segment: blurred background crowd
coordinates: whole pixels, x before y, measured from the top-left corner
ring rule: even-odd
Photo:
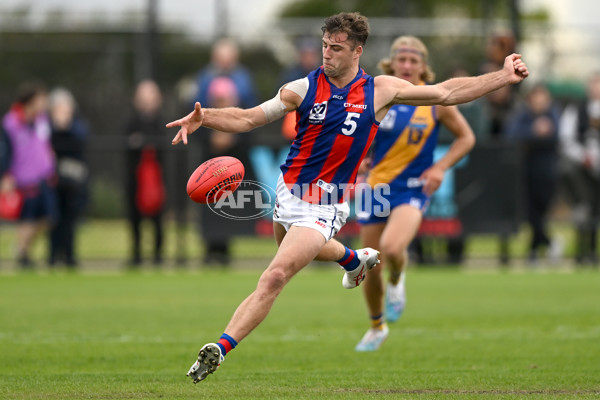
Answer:
[[[118,219],[130,232],[127,266],[139,266],[145,259],[160,267],[165,261],[165,223],[174,224],[178,243],[191,223],[197,230],[205,264],[228,264],[231,260],[231,241],[234,236],[270,235],[270,220],[229,221],[189,201],[184,190],[189,175],[203,160],[222,155],[238,157],[246,167],[246,177],[273,186],[294,134],[294,115],[247,135],[204,129],[186,148],[169,145],[173,133],[164,128],[165,123],[189,112],[195,100],[209,107],[252,107],[270,98],[282,84],[305,76],[321,64],[320,29],[323,17],[347,9],[345,1],[266,1],[264,15],[238,15],[244,6],[239,1],[181,2],[181,15],[174,17],[178,9],[162,12],[167,5],[154,0],[109,12],[75,12],[65,4],[46,1],[0,5],[0,108],[2,115],[0,140],[0,259],[27,269],[35,263],[75,267],[87,257],[77,252],[77,229],[90,221]],[[569,257],[578,265],[597,265],[597,231],[600,215],[600,50],[596,38],[600,33],[600,24],[561,22],[561,2],[524,0],[440,2],[436,1],[389,0],[376,2],[356,1],[352,7],[370,18],[372,32],[366,47],[363,66],[372,76],[381,73],[374,67],[396,37],[406,33],[420,37],[430,49],[430,62],[439,80],[500,69],[506,54],[522,52],[532,71],[531,78],[520,86],[508,87],[460,107],[477,136],[475,150],[449,174],[433,200],[412,250],[416,261],[429,264],[442,254],[444,262],[461,263],[469,255],[468,238],[483,234],[497,236],[499,261],[507,263],[511,256],[508,239],[525,228],[529,234],[525,261],[534,266],[542,260],[560,261],[569,246]],[[551,229],[552,221],[564,221],[572,233],[570,243]],[[47,243],[44,259],[34,260],[30,251],[36,238]],[[442,155],[453,138],[442,131],[436,154]],[[351,221],[341,234],[342,239],[353,240],[357,227]],[[150,253],[144,255],[142,235],[152,235]],[[181,264],[186,257],[184,248],[173,257]],[[595,2],[579,0],[582,10]]]

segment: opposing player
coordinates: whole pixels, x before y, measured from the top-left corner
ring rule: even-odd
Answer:
[[[219,341],[203,346],[196,361],[187,374],[196,382],[203,380],[221,364],[223,357],[264,320],[278,295],[290,279],[314,259],[337,261],[344,267],[343,285],[347,288],[357,287],[364,278],[365,271],[377,263],[377,252],[367,248],[357,252],[346,248],[332,238],[345,222],[349,209],[345,199],[349,184],[354,183],[359,165],[373,140],[380,121],[394,102],[417,105],[438,104],[450,105],[470,101],[500,87],[523,80],[529,73],[519,55],[507,56],[503,70],[476,77],[460,78],[429,86],[415,86],[404,80],[389,76],[370,77],[358,66],[369,31],[367,19],[358,13],[341,13],[327,18],[323,27],[323,66],[312,72],[305,78],[285,84],[272,99],[252,109],[227,108],[219,109],[203,109],[197,102],[193,111],[184,118],[169,123],[166,127],[181,127],[171,143],[187,142],[187,136],[203,125],[218,130],[232,132],[246,132],[281,118],[288,112],[297,110],[298,133],[292,145],[278,182],[274,222],[275,238],[279,246],[277,253],[259,279],[256,289],[237,308]]]
[[[383,265],[377,266],[367,274],[363,287],[371,321],[371,327],[356,347],[357,351],[376,351],[387,337],[389,332],[386,322],[394,322],[401,316],[406,302],[405,281],[405,269],[408,259],[407,248],[417,232],[431,195],[441,184],[446,170],[452,166],[468,153],[475,143],[475,137],[469,125],[456,106],[407,105],[397,104],[391,106],[381,123],[374,143],[370,170],[367,181],[372,188],[385,183],[390,190],[375,195],[374,191],[365,192],[365,208],[356,214],[361,225],[361,240],[366,244],[382,251],[382,259],[389,271],[389,280],[385,286],[382,276]],[[403,36],[396,39],[392,44],[389,58],[381,60],[379,66],[385,74],[397,77],[418,86],[426,85],[434,80],[434,75],[427,63],[428,49],[417,37]],[[445,125],[456,137],[448,152],[434,164],[433,159],[440,124]],[[385,289],[385,316],[384,311],[384,285]]]

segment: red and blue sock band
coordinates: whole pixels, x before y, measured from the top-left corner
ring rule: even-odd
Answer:
[[[360,263],[357,252],[354,250],[345,247],[345,253],[343,257],[336,261],[347,271],[351,271],[355,269]]]
[[[220,348],[223,355],[224,356],[230,351],[234,349],[236,347],[238,343],[230,336],[224,333],[223,333],[218,342],[216,343]]]

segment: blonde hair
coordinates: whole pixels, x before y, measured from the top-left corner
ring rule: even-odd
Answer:
[[[50,92],[49,97],[49,105],[51,109],[58,104],[64,103],[68,105],[73,110],[77,108],[77,103],[72,93],[67,89],[63,87],[56,87]]]
[[[425,65],[425,71],[421,74],[420,78],[427,83],[432,83],[435,79],[435,74],[427,63],[428,57],[428,50],[421,40],[413,36],[399,36],[393,43],[390,50],[390,57],[382,59],[378,64],[378,66],[384,74],[393,75],[393,71],[391,67],[391,60],[400,49],[407,48],[416,49],[422,60]]]

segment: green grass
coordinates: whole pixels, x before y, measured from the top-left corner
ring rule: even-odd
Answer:
[[[127,220],[105,220],[98,219],[86,221],[79,227],[76,244],[77,252],[82,260],[120,260],[124,261],[130,258],[131,241],[129,226]],[[167,220],[165,224],[165,237],[164,250],[166,259],[175,259],[179,253],[179,249],[183,247],[186,257],[190,259],[200,259],[204,253],[203,242],[198,232],[198,226],[190,223],[178,234],[175,222]],[[276,245],[272,237],[237,237],[232,240],[232,252],[234,257],[253,258],[259,258],[272,257],[276,250]],[[0,260],[12,260],[16,251],[16,232],[15,225],[0,225]],[[147,259],[151,259],[153,242],[153,228],[149,221],[143,221],[142,228],[142,254]],[[32,259],[40,261],[45,260],[48,248],[46,237],[39,237],[32,248]]]
[[[265,322],[234,350],[215,374],[196,386],[185,375],[200,345],[217,339],[238,303],[251,292],[261,271],[257,269],[205,270],[186,272],[91,273],[0,274],[0,398],[5,399],[299,399],[332,399],[399,398],[406,399],[461,398],[509,399],[518,398],[600,398],[600,275],[597,271],[532,273],[473,272],[411,269],[408,279],[409,304],[404,316],[392,327],[390,336],[379,353],[357,354],[353,349],[368,325],[360,290],[348,291],[341,288],[339,269],[312,267],[300,273],[283,292]]]
[[[130,256],[130,242],[129,227],[126,220],[109,220],[91,219],[82,224],[78,232],[77,252],[82,260],[127,260]],[[203,244],[196,225],[191,223],[178,233],[174,222],[167,220],[165,227],[165,255],[167,259],[176,259],[182,247],[187,258],[192,260],[201,258],[204,253]],[[246,237],[235,237],[232,243],[233,257],[247,259],[260,259],[271,258],[277,249],[272,237]],[[477,258],[497,258],[499,244],[497,235],[473,235],[468,238],[465,256]],[[15,225],[0,225],[0,260],[12,260],[15,254],[16,242]],[[513,235],[508,239],[512,257],[522,257],[526,256],[530,238],[529,230],[525,225],[518,234]],[[567,222],[553,222],[551,232],[561,236],[565,242],[565,257],[572,257],[574,238],[573,229]],[[142,245],[143,255],[148,259],[152,254],[153,228],[148,221],[144,221],[142,235]],[[46,260],[47,239],[39,238],[33,247],[32,256],[35,260]],[[443,240],[437,239],[432,242],[434,254],[438,254],[440,259],[444,259],[445,249]],[[360,248],[360,242],[355,244]]]

